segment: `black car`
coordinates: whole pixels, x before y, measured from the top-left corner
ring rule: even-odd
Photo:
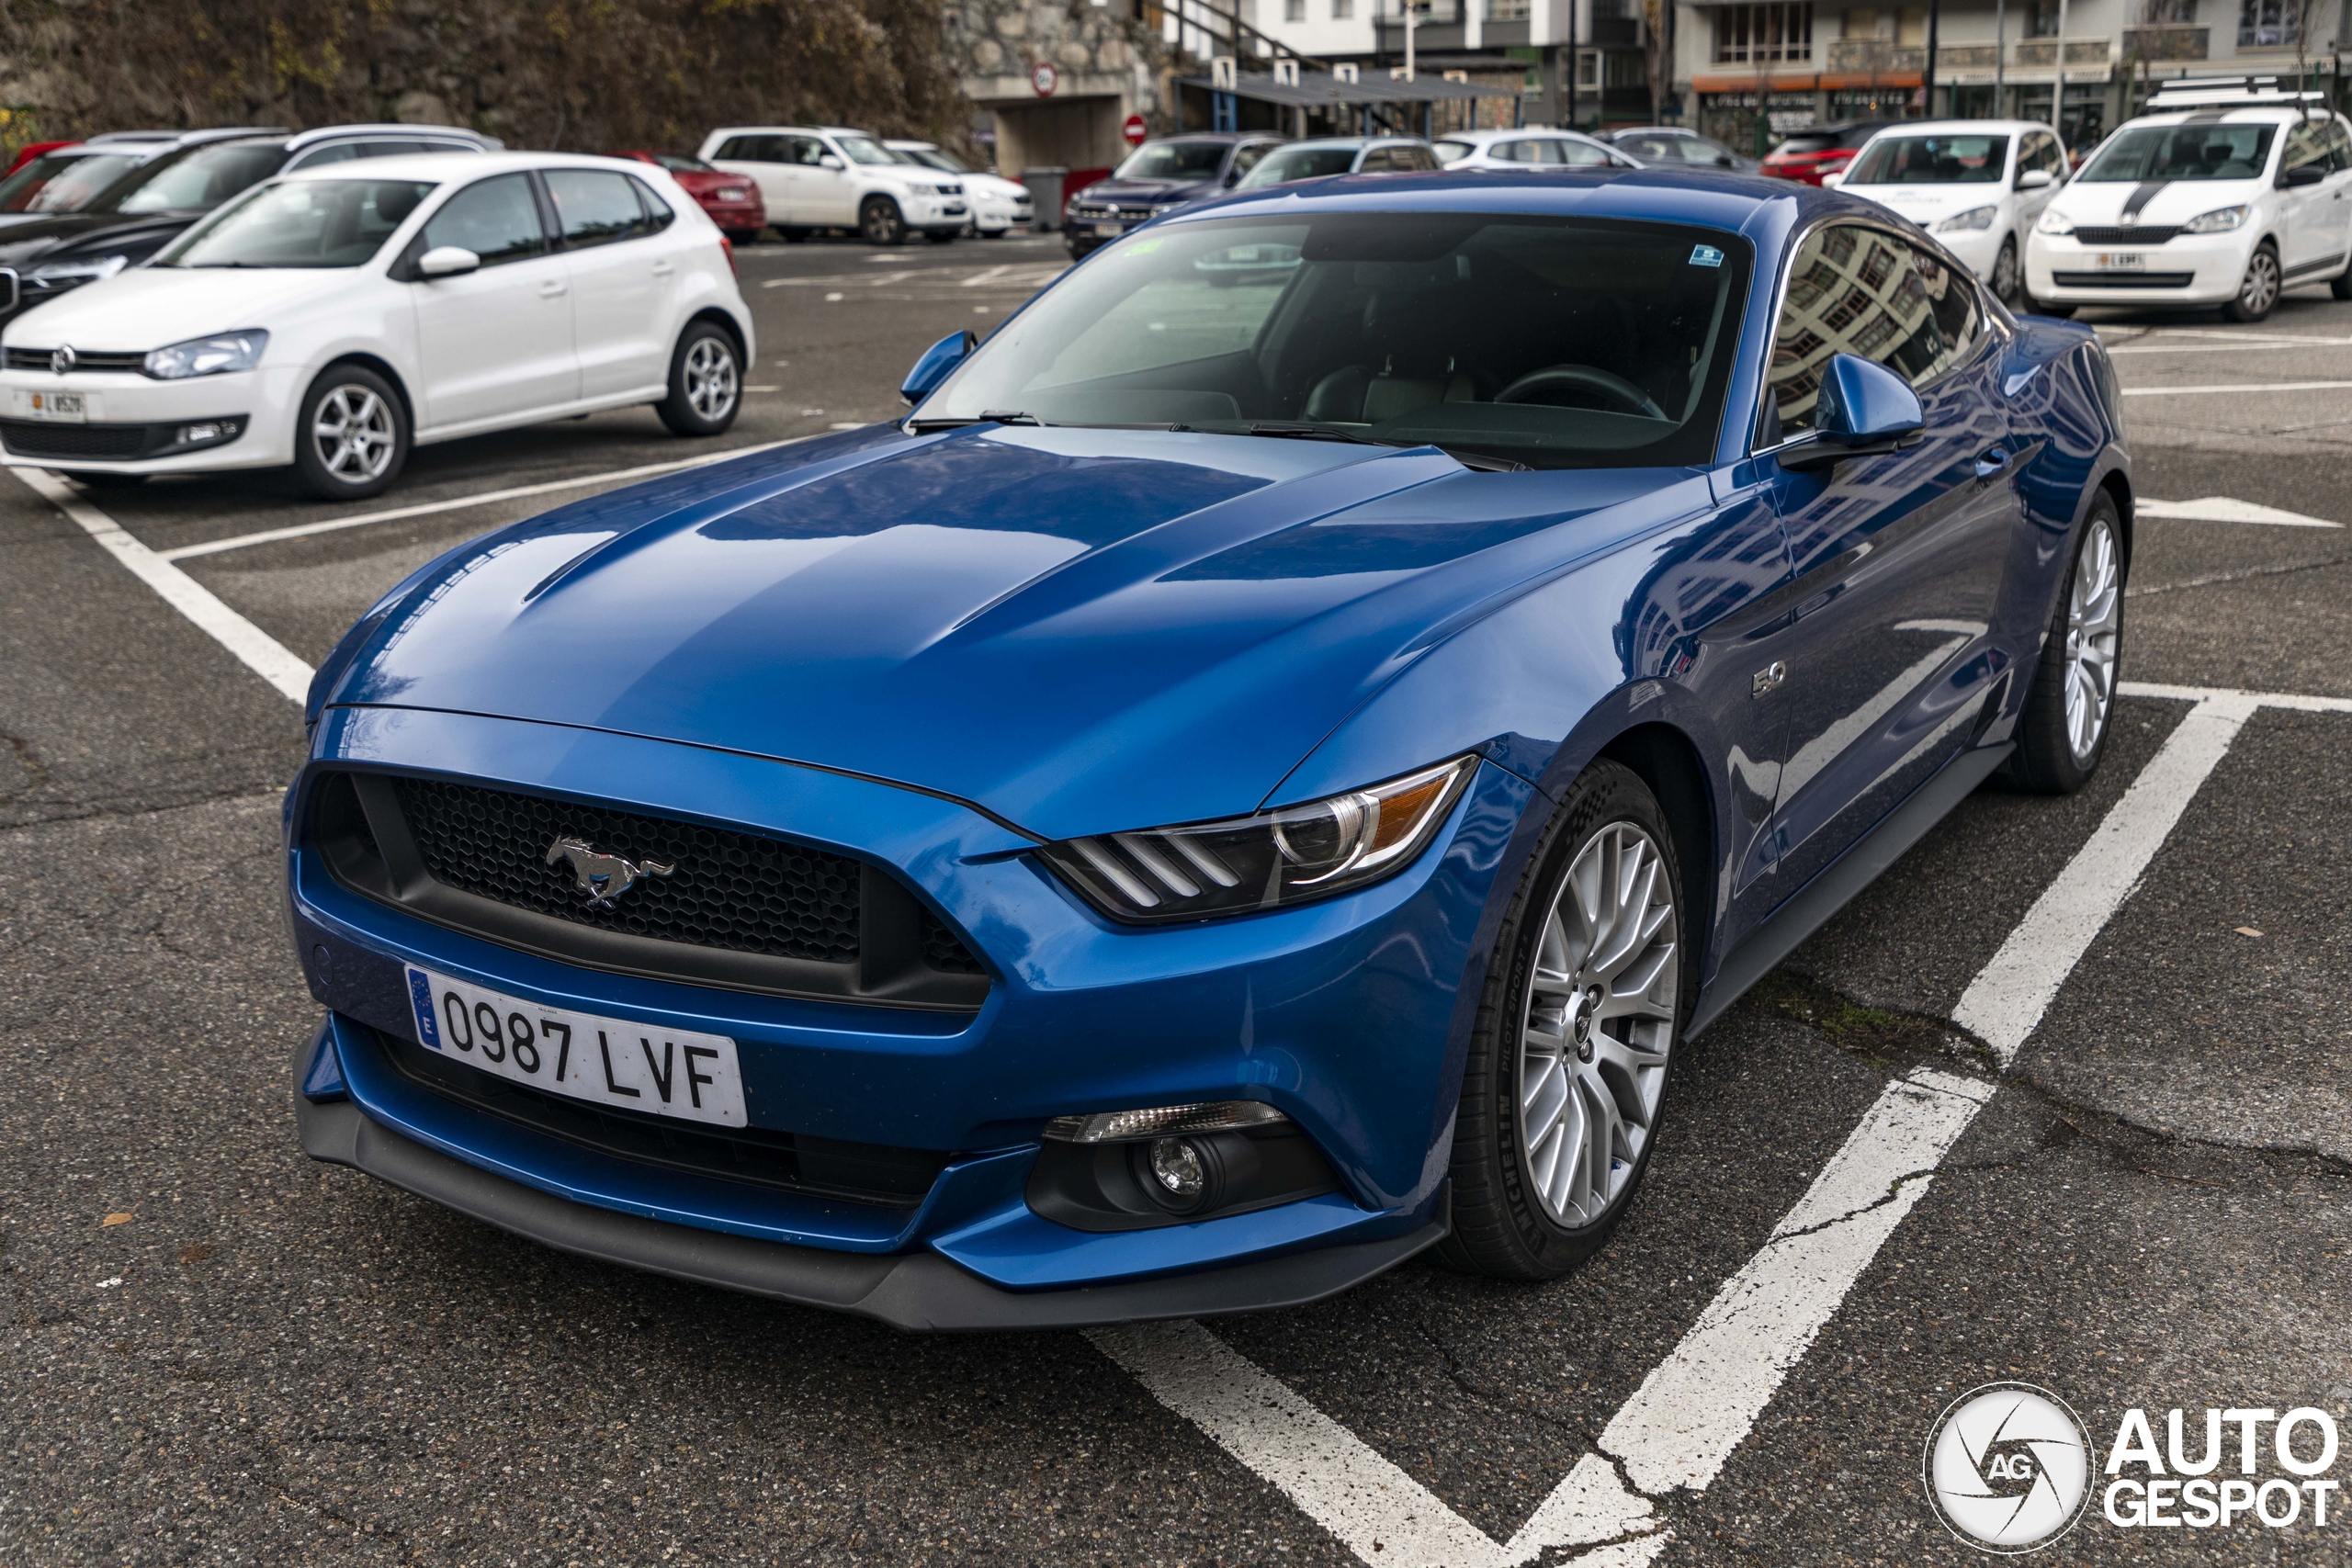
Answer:
[[[1146,141],[1108,176],[1079,192],[1065,204],[1063,225],[1069,251],[1075,259],[1171,209],[1232,186],[1284,138],[1266,133],[1192,133]]]
[[[194,142],[140,163],[78,209],[14,222],[0,230],[0,322],[74,288],[144,262],[202,216],[262,180],[285,171],[356,158],[409,153],[494,151],[503,144],[469,130],[446,127],[381,125],[331,127],[307,132]]]

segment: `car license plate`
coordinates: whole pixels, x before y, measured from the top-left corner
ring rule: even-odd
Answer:
[[[29,390],[19,389],[15,395],[16,412],[31,419],[64,423],[85,423],[87,419],[85,395],[80,391],[60,390]]]
[[[747,190],[741,188],[722,188],[717,192],[718,199],[728,202],[739,202],[746,199]]]
[[[1102,223],[1094,226],[1093,232],[1097,238],[1114,238],[1124,234],[1124,225],[1113,223]]]
[[[2143,254],[2131,253],[2098,253],[2092,258],[2095,268],[2102,270],[2136,272],[2145,270],[2146,259]]]
[[[409,965],[406,973],[418,1041],[446,1057],[501,1077],[605,1107],[736,1127],[748,1124],[736,1045],[732,1039],[548,1008]]]

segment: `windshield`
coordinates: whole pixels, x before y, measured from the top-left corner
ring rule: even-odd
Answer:
[[[397,180],[295,180],[263,187],[210,218],[163,252],[153,265],[197,268],[349,268],[367,263],[434,186],[430,182]]]
[[[1997,184],[2005,168],[2009,139],[2005,135],[1880,136],[1866,148],[1844,181],[1848,185]]]
[[[280,146],[217,144],[196,148],[181,155],[162,158],[119,184],[97,205],[96,209],[127,213],[193,210],[209,210],[274,173],[285,162],[286,154]]]
[[[1349,173],[1361,149],[1353,145],[1337,146],[1304,146],[1283,148],[1269,154],[1238,184],[1238,189],[1260,188],[1297,180]]]
[[[906,150],[902,155],[909,161],[941,171],[958,174],[970,173],[968,166],[950,153],[935,149]]]
[[[1541,468],[1693,465],[1711,462],[1738,329],[1750,254],[1747,243],[1720,231],[1674,225],[1513,215],[1375,212],[1212,220],[1151,228],[1107,248],[1004,325],[922,406],[922,421],[1019,412],[1046,423],[1155,424],[1240,434],[1326,433],[1405,446],[1427,444]]]
[[[879,143],[868,138],[844,136],[838,139],[839,146],[852,162],[862,165],[883,166],[900,164],[900,159]]]
[[[21,213],[79,211],[104,189],[141,162],[142,154],[126,152],[100,154],[49,153],[34,159],[0,182],[0,212]]]
[[[1125,180],[1198,181],[1215,178],[1223,165],[1228,147],[1224,142],[1148,142],[1121,164],[1110,177]]]
[[[718,173],[714,167],[699,159],[684,155],[670,153],[658,153],[653,155],[653,160],[659,166],[674,173]]]
[[[2258,123],[2127,126],[2117,130],[2076,177],[2091,183],[2141,183],[2152,181],[2252,179],[2265,171],[2278,125]]]

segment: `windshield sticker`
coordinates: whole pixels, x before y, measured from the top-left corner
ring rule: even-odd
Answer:
[[[1695,246],[1689,259],[1689,265],[1712,268],[1720,267],[1724,260],[1724,253],[1719,249],[1702,244]]]

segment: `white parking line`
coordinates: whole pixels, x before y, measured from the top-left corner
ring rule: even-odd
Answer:
[[[2336,529],[2344,525],[2227,497],[2209,497],[2177,502],[2148,499],[2136,500],[2132,507],[2136,517],[2222,523]]]
[[[531,485],[509,488],[350,517],[277,528],[223,539],[196,543],[156,553],[161,560],[176,561],[266,544],[458,510],[600,484],[613,483],[713,464],[812,439],[805,436],[745,446],[684,459],[595,473]]]
[[[1649,1498],[1677,1489],[1705,1491],[1887,1240],[1931,1184],[1936,1169],[1997,1086],[1926,1068],[1891,1083],[1759,1252],[1722,1287],[1688,1334],[1603,1428],[1600,1455],[1586,1455],[1511,1540],[1499,1545],[1458,1517],[1430,1517],[1444,1505],[1237,1352],[1205,1356],[1174,1329],[1099,1331],[1094,1340],[1162,1400],[1285,1494],[1371,1565],[1400,1562],[1363,1535],[1358,1516],[1405,1518],[1423,1561],[1451,1564],[1520,1564],[1549,1547],[1607,1540],[1615,1543],[1574,1560],[1591,1568],[1636,1550],[1656,1555],[1669,1533],[1653,1529]],[[1955,1021],[1978,1030],[2006,1068],[2079,959],[2131,891],[2245,719],[2258,706],[2352,713],[2352,699],[2125,683],[2123,696],[2188,699],[2196,705],[1963,995]]]
[[[2285,393],[2352,389],[2352,380],[2322,380],[2256,384],[2211,384],[2188,386],[2126,388],[2120,390],[2125,398],[2211,395],[2281,394]]]

